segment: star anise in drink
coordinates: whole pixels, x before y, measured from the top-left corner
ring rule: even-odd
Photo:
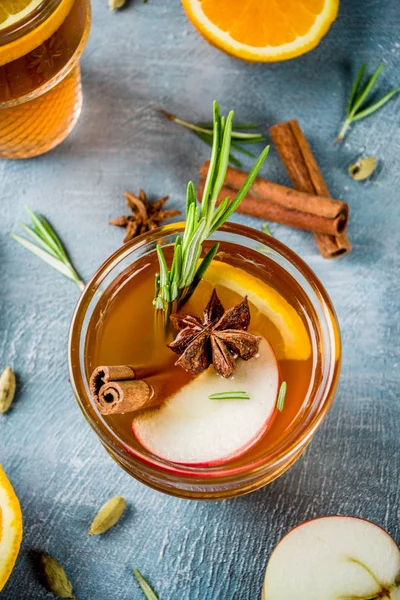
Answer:
[[[181,355],[175,364],[181,366],[190,373],[199,374],[212,364],[217,372],[222,376],[227,378],[233,375],[235,371],[235,359],[239,357],[245,360],[253,358],[258,352],[261,338],[248,332],[250,321],[250,313],[247,296],[238,304],[225,311],[214,288],[210,299],[204,311],[203,320],[191,315],[172,314],[170,318],[178,333],[176,339],[167,346],[176,353]]]
[[[126,191],[125,196],[128,208],[132,211],[132,215],[125,215],[112,220],[109,224],[127,228],[124,240],[124,244],[142,233],[158,228],[162,222],[176,216],[181,215],[181,211],[170,209],[164,210],[164,206],[169,196],[162,197],[159,201],[151,203],[147,200],[147,196],[141,188],[138,197]]]

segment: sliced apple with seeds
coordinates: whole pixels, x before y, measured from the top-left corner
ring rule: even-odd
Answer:
[[[312,520],[299,525],[283,538],[274,550],[268,563],[263,590],[263,600],[400,600],[400,551],[396,543],[383,529],[368,521],[350,517],[326,517]]]
[[[202,466],[214,466],[222,464],[242,454],[257,442],[270,425],[277,411],[276,404],[279,386],[279,370],[275,355],[270,344],[262,337],[258,356],[246,361],[237,359],[234,378],[226,379],[218,375],[212,366],[198,376],[165,402],[159,409],[139,415],[133,419],[132,430],[142,445],[152,453],[168,461],[183,464]],[[214,393],[235,392],[247,392],[249,399],[212,400],[208,397]]]

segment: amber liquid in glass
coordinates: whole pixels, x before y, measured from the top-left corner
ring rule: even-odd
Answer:
[[[51,149],[60,143],[74,127],[80,115],[82,100],[80,68],[78,60],[86,41],[90,26],[90,6],[88,0],[76,0],[66,18],[57,31],[37,47],[27,54],[0,67],[0,156],[8,158],[26,158],[38,155]]]
[[[152,254],[136,262],[132,267],[120,275],[103,295],[92,316],[86,341],[85,366],[88,378],[96,366],[125,364],[154,369],[161,375],[165,400],[195,377],[174,364],[178,357],[161,341],[155,325],[155,312],[153,304],[155,274],[159,271],[156,255]],[[261,312],[250,302],[251,320],[249,331],[265,337],[273,347],[278,361],[281,379],[287,382],[287,393],[283,411],[278,414],[260,441],[244,453],[228,462],[228,466],[242,465],[261,457],[289,434],[307,406],[312,389],[318,384],[318,375],[314,368],[317,339],[313,326],[308,315],[312,314],[312,309],[304,293],[292,277],[268,257],[236,245],[224,243],[217,258],[252,275],[271,290],[277,310],[281,298],[285,304],[285,313],[300,315],[302,332],[290,331],[295,345],[299,344],[299,358],[285,355],[283,336],[276,324]],[[128,448],[141,448],[132,431],[132,413],[103,417],[105,422]],[[214,287],[209,283],[201,281],[191,299],[179,311],[201,317]],[[221,285],[215,285],[225,310],[242,300],[243,296]],[[310,349],[307,357],[300,350],[300,346],[306,341]],[[175,334],[171,331],[167,341],[172,340]],[[167,248],[167,260],[172,258]]]

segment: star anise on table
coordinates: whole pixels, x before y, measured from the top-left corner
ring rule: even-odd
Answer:
[[[151,203],[147,200],[147,196],[141,188],[138,197],[126,191],[125,196],[128,208],[132,211],[132,215],[125,215],[117,218],[110,221],[110,224],[126,228],[126,234],[124,239],[124,243],[145,232],[153,230],[160,226],[162,222],[176,216],[181,215],[181,211],[170,209],[164,210],[164,206],[169,196],[162,197],[159,201]]]
[[[227,378],[233,375],[235,371],[235,358],[239,357],[245,360],[251,359],[258,353],[261,337],[252,334],[247,331],[250,323],[250,313],[247,296],[238,304],[225,311],[214,289],[203,315],[203,321],[194,316],[175,314],[170,316],[173,325],[179,332],[174,341],[167,346],[176,353],[181,355],[175,364],[182,367],[187,371],[195,374],[202,373],[211,363],[220,375]]]

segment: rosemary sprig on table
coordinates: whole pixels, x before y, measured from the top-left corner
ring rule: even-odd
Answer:
[[[365,71],[366,65],[362,64],[358,73],[352,89],[348,103],[346,118],[340,131],[335,141],[335,145],[342,140],[351,124],[356,121],[364,118],[372,114],[383,106],[398,92],[399,88],[394,88],[373,104],[365,107],[364,104],[371,93],[375,85],[379,75],[383,68],[383,63],[380,63],[375,72],[362,84]]]
[[[255,130],[259,127],[255,124],[237,124],[231,134],[231,148],[243,154],[254,158],[255,156],[252,152],[247,149],[242,147],[243,144],[259,143],[264,141],[265,137],[260,133]],[[161,108],[160,113],[171,121],[183,126],[192,131],[201,139],[211,147],[213,146],[213,140],[214,130],[213,123],[201,123],[195,124],[179,118],[175,115]],[[229,162],[239,168],[243,165],[230,151],[229,158]]]
[[[134,572],[136,578],[143,592],[146,599],[147,600],[159,600],[159,598],[143,576],[142,575],[138,569],[135,569]]]
[[[11,237],[31,252],[43,260],[53,268],[69,279],[75,282],[81,291],[84,289],[85,285],[78,275],[69,258],[59,238],[50,224],[44,216],[40,214],[35,214],[28,206],[24,206],[31,220],[31,226],[21,222],[22,229],[34,240],[33,242],[17,234],[11,233]]]
[[[209,399],[212,400],[234,400],[238,399],[245,400],[249,400],[250,398],[246,391],[233,391],[231,392],[224,392],[216,393],[209,395]]]
[[[186,208],[186,221],[185,228],[182,238],[178,236],[174,245],[174,252],[172,266],[169,270],[162,248],[157,245],[157,251],[160,267],[160,272],[156,277],[156,287],[154,303],[156,309],[169,313],[173,302],[181,304],[188,299],[203,276],[218,250],[218,243],[211,248],[198,267],[198,262],[202,252],[202,244],[214,232],[222,226],[236,210],[252,184],[269,151],[269,145],[264,149],[256,161],[243,186],[237,193],[233,200],[227,196],[217,208],[218,197],[224,182],[228,166],[232,132],[233,111],[230,112],[227,118],[221,117],[218,103],[214,101],[214,115],[213,144],[209,168],[204,188],[201,206],[197,204],[196,191],[193,182],[189,182],[187,187]]]

